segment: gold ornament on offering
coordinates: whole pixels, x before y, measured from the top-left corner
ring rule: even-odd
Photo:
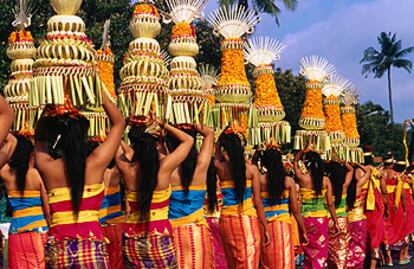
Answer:
[[[202,64],[204,65],[200,65],[199,70],[201,77],[201,86],[204,91],[204,93],[209,102],[210,106],[215,104],[215,97],[214,88],[217,82],[218,71],[217,70],[214,66],[207,64]]]
[[[120,69],[120,77],[122,82],[118,92],[118,104],[124,117],[136,116],[149,117],[151,111],[156,117],[161,118],[164,114],[163,105],[166,93],[168,74],[168,70],[166,67],[165,58],[162,54],[158,41],[154,39],[159,33],[161,28],[159,14],[154,5],[144,2],[140,2],[135,6],[132,18],[130,24],[130,29],[135,38],[129,45],[128,51],[125,55],[123,61],[124,66]]]
[[[172,29],[171,40],[168,49],[173,58],[170,63],[170,78],[168,82],[169,94],[167,105],[166,117],[169,122],[177,125],[198,123],[202,122],[208,124],[208,117],[210,109],[205,93],[203,91],[201,77],[197,70],[197,64],[193,57],[198,54],[199,48],[197,43],[195,30],[192,24],[193,20],[201,17],[205,2],[204,0],[167,0],[167,4],[169,12],[164,19],[165,23],[173,21],[174,25]]]
[[[30,26],[31,22],[31,11],[32,9],[27,0],[19,0],[13,11],[15,18],[12,24],[17,30],[10,34],[8,41],[7,55],[12,61],[10,78],[3,91],[5,99],[10,105],[14,112],[14,122],[12,128],[12,132],[31,137],[34,133],[34,125],[40,114],[41,110],[34,106],[30,105],[29,100],[32,93],[31,84],[33,77],[32,67],[34,62],[33,58],[36,54],[36,50],[32,36],[30,32],[24,29]]]
[[[356,148],[359,144],[359,138],[360,138],[357,127],[357,123],[355,107],[358,101],[358,96],[355,89],[349,89],[344,92],[342,98],[342,102],[344,106],[341,108],[342,118],[342,124],[344,129],[345,135],[344,144],[352,148]]]
[[[85,34],[85,24],[81,18],[74,15],[79,10],[82,0],[76,0],[70,1],[64,0],[52,0],[51,2],[54,9],[58,14],[50,18],[47,24],[48,30],[46,37],[41,43],[37,50],[37,55],[36,60],[33,66],[34,76],[32,87],[34,92],[33,99],[33,105],[43,105],[47,104],[62,105],[68,102],[72,103],[76,107],[81,107],[86,105],[98,107],[102,104],[102,83],[97,73],[96,52],[91,41]]]

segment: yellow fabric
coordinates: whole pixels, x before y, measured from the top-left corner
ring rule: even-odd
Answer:
[[[69,224],[77,223],[92,222],[97,220],[99,214],[97,210],[86,210],[84,211],[80,211],[78,214],[78,218],[76,218],[76,217],[72,211],[70,211],[56,212],[52,214],[52,220],[51,227],[58,225]]]
[[[220,181],[220,185],[222,189],[227,188],[234,188],[235,186],[235,182],[232,180],[226,180],[224,181]],[[246,180],[246,188],[248,188],[252,187],[252,180]]]
[[[60,188],[55,188],[48,191],[48,197],[49,203],[55,203],[60,202],[67,201],[71,200],[70,188],[66,187],[58,187]],[[104,183],[99,184],[86,185],[85,184],[82,198],[84,199],[92,197],[97,195],[104,191],[105,187]]]
[[[163,202],[168,199],[170,198],[172,190],[171,189],[171,185],[168,189],[160,191],[154,191],[153,194],[152,203],[158,203]],[[128,191],[130,192],[126,192],[126,198],[127,200],[132,202],[137,201],[138,197],[138,192],[136,192]]]
[[[348,217],[350,222],[355,222],[360,221],[366,219],[362,205],[362,197],[356,199],[355,204],[353,209],[348,212]]]
[[[37,228],[42,227],[46,227],[47,225],[46,220],[44,219],[40,219],[42,220],[35,221],[31,223],[30,224],[18,229],[19,232],[23,232],[36,229]]]
[[[401,200],[402,193],[403,187],[403,182],[401,176],[398,176],[397,178],[397,182],[395,196],[395,207],[398,207]]]
[[[36,198],[40,197],[40,191],[31,191],[25,190],[22,196],[20,191],[14,190],[16,191],[7,191],[7,193],[9,197],[18,198],[22,197],[25,198]]]
[[[117,186],[110,186],[106,188],[105,189],[105,195],[109,195],[114,194],[118,192],[120,192],[120,185],[115,185]]]
[[[189,190],[206,190],[206,185],[196,185],[194,186],[189,186]],[[178,186],[172,186],[171,189],[173,191],[177,191],[184,190],[184,187],[180,185],[176,185]]]
[[[315,191],[311,189],[304,188],[300,188],[300,194],[302,197],[303,204],[305,200],[316,199],[321,199],[321,198],[326,196],[326,189],[323,189],[321,195],[317,198],[315,195]],[[320,218],[329,216],[328,215],[328,213],[326,209],[324,207],[324,209],[303,213],[304,217]]]
[[[366,205],[366,209],[369,210],[374,210],[375,208],[375,188],[380,192],[381,192],[380,181],[380,173],[375,167],[371,172],[371,176],[368,182],[368,187]]]
[[[277,221],[275,220],[291,224],[291,217],[289,213],[284,213],[279,215],[270,217],[267,221],[268,222]],[[285,204],[275,205],[268,207],[270,206],[265,206],[264,209],[265,212],[274,211],[279,211],[283,210],[284,211],[289,212],[289,205],[290,204],[286,203]],[[289,197],[289,193],[286,189],[282,195],[281,199],[288,199]],[[261,197],[265,199],[269,199],[270,197],[268,192],[261,192]]]
[[[201,225],[207,224],[206,220],[204,216],[204,209],[202,208],[192,214],[185,217],[180,218],[176,219],[170,219],[170,221],[173,227],[175,227],[190,224],[188,223],[193,223]]]
[[[223,215],[245,215],[255,217],[257,217],[257,212],[254,206],[253,202],[252,197],[250,197],[243,201],[242,207],[240,204],[236,205],[228,206],[223,206],[221,213]],[[228,180],[229,181],[221,181],[220,183],[221,189],[230,188],[234,188],[236,184],[232,181]],[[252,180],[246,180],[246,188],[251,188],[252,186]]]
[[[32,206],[34,207],[24,208],[26,209],[17,210],[12,213],[13,217],[16,218],[29,216],[44,215],[43,210],[41,206]]]
[[[119,212],[121,208],[121,206],[119,205],[116,205],[112,206],[105,208],[99,210],[99,218],[102,218],[107,216],[113,213]]]

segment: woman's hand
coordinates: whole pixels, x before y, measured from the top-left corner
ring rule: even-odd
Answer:
[[[302,244],[303,245],[305,246],[309,244],[309,239],[306,232],[305,233],[301,233],[300,236],[300,240]]]

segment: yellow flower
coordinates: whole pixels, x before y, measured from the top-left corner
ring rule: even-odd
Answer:
[[[114,64],[110,62],[102,61],[98,61],[98,68],[100,77],[108,90],[112,97],[116,97],[115,87],[114,82]]]
[[[268,73],[270,74],[260,74],[255,80],[256,89],[255,94],[255,104],[259,107],[266,107],[270,106],[279,107],[283,107],[278,93],[274,79],[272,74]]]
[[[329,103],[325,103],[324,107],[325,117],[326,117],[325,130],[329,132],[333,132],[342,131],[343,129],[341,118],[340,108],[339,101],[338,97],[334,96],[330,96],[325,99],[326,102],[331,102]]]
[[[140,14],[151,14],[155,16],[159,17],[159,15],[158,11],[153,5],[147,4],[139,4],[135,6],[133,14],[135,15]]]
[[[342,122],[343,128],[345,135],[346,138],[359,138],[359,134],[357,128],[357,121],[356,117],[355,112],[346,112],[342,113]]]
[[[217,84],[218,86],[239,84],[244,85],[250,85],[247,79],[246,74],[244,63],[244,53],[242,49],[226,49],[222,51],[221,73],[218,80]]]
[[[9,37],[9,42],[12,44],[16,42],[33,42],[33,38],[30,31],[19,31],[17,32],[12,32]]]
[[[194,27],[190,24],[186,22],[180,22],[176,24],[175,24],[172,29],[172,33],[171,37],[173,38],[186,37],[195,37],[195,32]]]
[[[319,88],[314,88],[312,89],[307,89],[306,92],[304,107],[303,108],[301,117],[304,118],[309,118],[324,119],[324,116],[322,102],[322,90]]]

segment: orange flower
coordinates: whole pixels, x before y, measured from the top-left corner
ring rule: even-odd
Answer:
[[[173,38],[186,37],[195,37],[195,32],[194,27],[190,24],[186,22],[180,22],[176,24],[175,24],[172,29],[172,33],[171,37]]]
[[[325,100],[331,103],[325,103],[324,108],[325,115],[326,119],[325,130],[329,132],[333,132],[342,131],[343,129],[341,118],[340,108],[339,101],[338,97],[334,96],[330,96],[325,99]]]
[[[357,121],[356,117],[355,112],[346,112],[342,113],[342,122],[343,128],[345,135],[346,138],[358,138],[360,137],[357,129]]]
[[[12,45],[13,44],[17,42],[33,42],[33,38],[30,31],[20,31],[16,32],[12,32],[9,37],[9,41]]]
[[[243,85],[249,85],[246,75],[245,67],[244,62],[244,53],[242,49],[227,49],[222,51],[221,72],[217,84],[218,86],[225,85],[232,85],[236,84]]]
[[[324,116],[322,102],[322,90],[317,88],[313,89],[307,89],[306,92],[304,107],[303,108],[301,118],[309,118],[324,119]]]
[[[98,61],[98,66],[99,74],[102,80],[112,97],[116,97],[115,87],[114,82],[114,64],[110,62],[102,61]]]
[[[255,80],[256,89],[255,94],[255,104],[260,107],[274,106],[275,107],[282,107],[282,105],[278,92],[276,88],[276,85],[272,74],[260,74]]]
[[[158,11],[153,5],[147,4],[137,4],[134,9],[133,15],[144,14],[151,14],[155,16],[159,17],[159,15]]]

